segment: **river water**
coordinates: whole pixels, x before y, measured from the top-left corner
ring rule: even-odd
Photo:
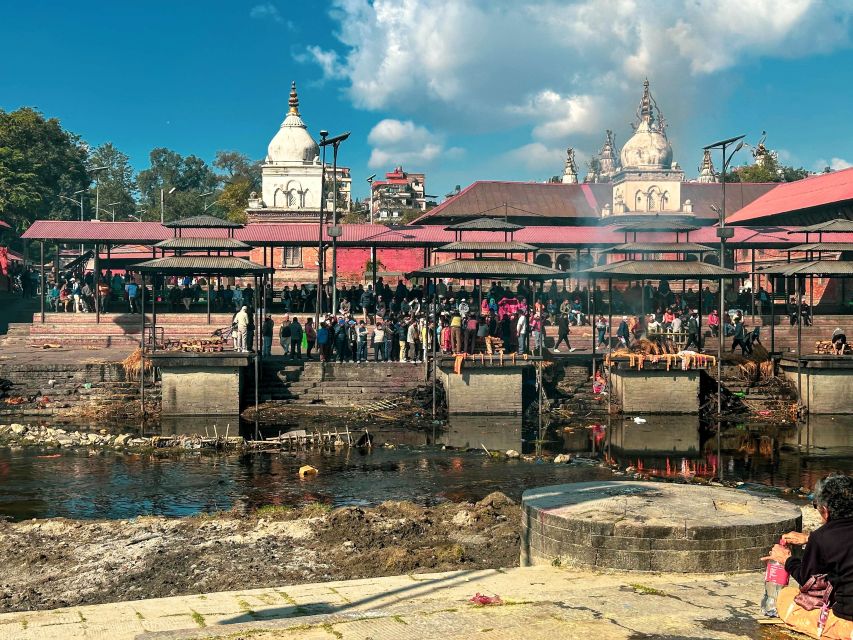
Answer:
[[[834,471],[853,473],[853,417],[812,418],[808,424],[785,428],[756,425],[728,425],[723,432],[718,452],[716,434],[708,431],[694,416],[645,416],[646,423],[612,418],[609,425],[575,425],[559,430],[564,441],[546,443],[547,450],[573,452],[582,460],[569,465],[491,458],[480,448],[530,450],[531,443],[523,443],[520,420],[488,416],[453,419],[434,446],[430,434],[387,428],[376,432],[376,443],[394,443],[394,447],[267,454],[225,455],[196,453],[160,456],[43,450],[31,448],[0,448],[0,516],[17,520],[60,516],[76,518],[129,518],[147,514],[177,516],[273,504],[294,506],[316,501],[334,505],[371,505],[387,500],[411,500],[425,505],[440,501],[478,500],[493,491],[501,491],[517,500],[526,488],[551,484],[613,478],[609,470],[586,460],[597,456],[659,477],[706,476],[744,482],[751,489],[811,488],[816,480]],[[300,480],[297,469],[307,463],[319,468],[319,475]],[[441,442],[459,449],[441,448]]]

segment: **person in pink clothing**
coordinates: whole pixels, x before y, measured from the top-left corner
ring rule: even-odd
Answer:
[[[717,310],[712,310],[708,317],[708,325],[710,329],[713,336],[715,337],[719,336],[719,331],[720,319]]]

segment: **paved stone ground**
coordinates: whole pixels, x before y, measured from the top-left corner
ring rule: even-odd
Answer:
[[[126,640],[277,638],[340,640],[356,639],[449,638],[515,639],[594,638],[598,640],[765,639],[785,637],[777,627],[760,627],[755,621],[763,585],[760,573],[705,576],[577,572],[554,567],[527,568],[424,574],[219,593],[0,615],[0,639],[26,640],[95,638]],[[501,596],[503,605],[476,606],[467,601],[476,593]]]

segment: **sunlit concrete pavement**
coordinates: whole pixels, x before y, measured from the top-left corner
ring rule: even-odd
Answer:
[[[755,620],[763,589],[762,574],[683,576],[651,574],[607,574],[580,572],[554,567],[533,567],[502,570],[464,571],[313,584],[136,601],[44,611],[0,615],[0,640],[101,638],[109,640],[210,638],[389,639],[410,638],[522,638],[526,640],[562,638],[630,639],[717,638],[721,640],[763,637]],[[477,606],[468,601],[476,592],[502,598],[501,605]]]

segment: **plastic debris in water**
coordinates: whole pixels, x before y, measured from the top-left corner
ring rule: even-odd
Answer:
[[[484,606],[499,605],[503,604],[503,603],[500,597],[496,595],[494,596],[488,596],[477,592],[473,597],[469,599],[469,602],[473,603],[478,606]]]
[[[635,417],[633,420],[635,424],[643,424],[647,422],[647,420],[640,417]]]
[[[300,477],[304,477],[318,474],[318,469],[310,465],[305,465],[300,468],[298,473]]]

